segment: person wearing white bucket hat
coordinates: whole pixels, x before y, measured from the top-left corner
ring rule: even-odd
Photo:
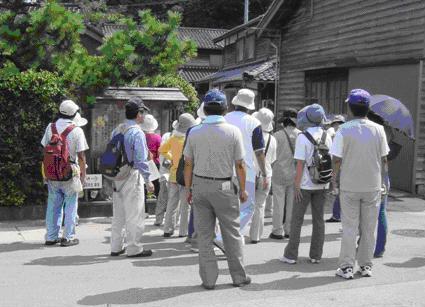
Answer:
[[[253,114],[253,116],[260,121],[263,133],[263,137],[266,145],[265,151],[266,161],[265,159],[267,177],[270,183],[272,175],[272,165],[276,159],[276,147],[277,145],[276,140],[271,133],[273,130],[273,122],[274,114],[269,108],[263,108]],[[270,184],[266,190],[256,185],[255,203],[255,207],[250,230],[250,235],[251,243],[255,244],[259,242],[263,233],[264,221],[264,212],[267,198],[270,192]],[[257,177],[259,177],[260,169],[256,163]]]
[[[158,170],[160,169],[160,164],[159,153],[158,151],[161,144],[161,136],[155,133],[158,127],[158,123],[154,116],[150,114],[145,114],[143,123],[140,126],[145,133],[146,140],[150,155]],[[152,181],[154,186],[155,190],[154,194],[157,199],[158,197],[160,187],[159,179]]]
[[[262,190],[267,190],[269,186],[269,182],[267,178],[264,149],[265,147],[263,135],[260,121],[253,117],[248,112],[255,109],[255,96],[254,92],[248,89],[241,89],[231,102],[235,107],[235,111],[229,113],[225,116],[225,120],[229,123],[239,128],[243,137],[243,142],[246,154],[244,160],[247,174],[246,179],[246,190],[248,193],[248,200],[241,204],[241,231],[242,235],[248,235],[248,231],[255,205],[255,193],[256,171],[254,163],[255,156],[258,162],[258,165],[261,171]]]
[[[77,219],[78,199],[78,192],[73,189],[73,177],[66,181],[58,181],[50,179],[45,170],[44,174],[47,179],[49,195],[48,196],[46,215],[46,224],[47,232],[45,238],[45,245],[54,245],[61,242],[61,246],[69,246],[78,244],[79,240],[75,236],[75,228]],[[78,169],[79,165],[80,180],[84,184],[86,172],[86,162],[85,151],[89,148],[83,131],[80,127],[87,124],[87,120],[81,117],[79,107],[73,100],[64,100],[59,107],[59,119],[55,122],[47,126],[41,144],[45,147],[49,145],[53,135],[60,134],[62,138],[66,139],[67,146],[69,153],[69,159],[74,166]],[[65,210],[65,216],[63,236],[59,241],[59,234],[62,216],[62,210]],[[48,165],[44,165],[45,169],[50,167]]]

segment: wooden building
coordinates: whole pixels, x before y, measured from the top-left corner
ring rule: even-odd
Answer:
[[[398,158],[390,163],[390,174],[393,187],[401,190],[425,194],[425,71],[424,67],[425,47],[425,0],[389,0],[381,1],[347,0],[343,1],[329,0],[275,0],[257,26],[257,40],[267,36],[267,31],[277,30],[281,33],[279,65],[278,113],[286,106],[300,107],[313,102],[320,102],[329,113],[347,113],[347,108],[344,99],[351,88],[363,88],[374,94],[386,94],[399,99],[409,108],[415,119],[416,143],[401,135],[396,135],[396,141],[404,147]]]
[[[276,73],[276,62],[280,38],[279,33],[275,31],[265,30],[261,37],[256,36],[257,25],[261,21],[263,16],[261,15],[245,24],[235,27],[224,34],[216,38],[213,42],[224,45],[222,65],[219,71],[201,80],[202,81],[208,81],[211,87],[216,87],[222,89],[226,94],[229,101],[234,97],[239,89],[244,87],[252,89],[256,94],[256,101],[257,107],[267,106],[274,110]]]

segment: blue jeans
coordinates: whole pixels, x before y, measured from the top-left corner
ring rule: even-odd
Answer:
[[[51,184],[49,181],[48,188],[48,201],[46,215],[46,226],[47,230],[46,237],[46,241],[53,241],[58,239],[60,228],[62,224],[62,218],[63,208],[65,207],[65,225],[62,237],[69,240],[75,236],[75,226],[77,214],[78,197],[78,193],[66,191],[67,189],[63,187],[66,183],[56,184]]]
[[[333,212],[332,216],[334,219],[341,220],[341,214],[340,199],[339,195],[337,195],[334,202],[333,207]]]
[[[378,222],[377,236],[375,250],[374,254],[375,256],[381,254],[385,252],[385,248],[387,236],[388,228],[387,217],[386,210],[388,202],[388,196],[390,184],[389,178],[388,175],[385,179],[388,190],[387,195],[384,196],[380,205],[379,211]]]

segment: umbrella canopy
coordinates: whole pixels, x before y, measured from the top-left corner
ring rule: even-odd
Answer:
[[[374,113],[379,116],[390,126],[400,131],[410,138],[414,140],[414,124],[412,116],[410,112],[404,104],[398,100],[392,97],[385,95],[373,95],[370,99],[370,110]]]

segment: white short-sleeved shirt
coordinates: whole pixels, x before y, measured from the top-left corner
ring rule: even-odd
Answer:
[[[384,128],[380,125],[366,119],[356,119],[341,125],[335,136],[331,150],[331,154],[342,159],[340,178],[340,190],[351,192],[367,192],[380,191],[382,184],[382,177],[381,173],[382,163],[382,157],[388,156],[389,149]]]
[[[301,182],[301,189],[308,190],[315,190],[328,189],[330,184],[314,184],[311,179],[309,174],[308,167],[312,165],[313,158],[314,146],[307,138],[303,133],[300,133],[297,138],[295,148],[294,159],[298,160],[305,161],[302,179]],[[324,131],[321,127],[311,127],[306,129],[318,143],[320,142]],[[326,133],[326,144],[330,149],[332,144],[332,140],[330,136]]]
[[[67,136],[67,144],[70,156],[70,160],[78,164],[78,157],[77,153],[85,151],[89,149],[85,135],[83,130],[79,127],[75,127]],[[73,121],[69,119],[61,119],[56,120],[56,127],[59,134],[61,134],[69,125],[73,124]],[[43,137],[40,144],[44,147],[48,144],[52,136],[51,124],[49,124],[46,129]]]
[[[271,178],[272,176],[272,166],[271,166],[276,160],[277,142],[274,136],[269,133],[265,132],[263,132],[264,143],[265,145],[265,149],[267,148],[267,144],[270,137],[270,143],[266,154],[265,165],[267,177]],[[257,174],[261,172],[261,171],[258,165],[257,159],[254,159],[256,168]]]

